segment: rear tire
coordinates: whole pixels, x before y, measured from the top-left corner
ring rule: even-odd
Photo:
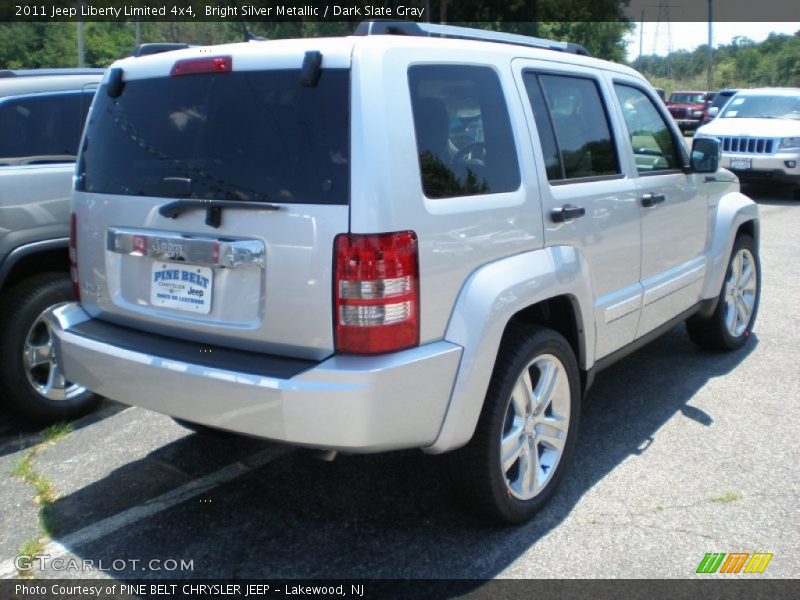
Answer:
[[[95,409],[101,399],[80,385],[66,380],[61,371],[59,358],[53,350],[53,335],[47,323],[41,316],[48,310],[61,303],[74,300],[71,282],[67,274],[52,272],[35,275],[5,291],[0,298],[0,311],[6,324],[0,330],[0,390],[5,405],[17,416],[27,421],[43,424],[79,417]]]
[[[476,430],[469,444],[446,457],[447,470],[459,500],[464,501],[469,508],[494,521],[511,524],[524,522],[534,516],[552,497],[567,470],[574,451],[580,410],[580,378],[575,355],[566,339],[554,330],[544,327],[519,324],[505,337],[500,349]]]
[[[760,263],[754,240],[749,234],[740,234],[736,239],[732,250],[723,284],[714,313],[707,319],[691,318],[686,322],[688,333],[693,342],[704,348],[717,351],[732,351],[741,348],[750,336],[757,314],[760,299],[761,281]]]

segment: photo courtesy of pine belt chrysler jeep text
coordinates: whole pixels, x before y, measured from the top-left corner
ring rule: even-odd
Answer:
[[[446,458],[457,497],[495,521],[519,522],[531,517],[553,494],[567,469],[575,443],[581,399],[598,370],[683,320],[693,340],[706,347],[732,351],[746,343],[756,317],[760,286],[757,209],[730,172],[718,167],[720,148],[716,139],[697,140],[689,154],[679,131],[651,86],[630,68],[592,58],[574,44],[430,24],[364,22],[351,37],[254,42],[183,50],[118,61],[107,71],[90,113],[74,180],[71,249],[78,302],[53,311],[49,316],[66,376],[111,399],[165,413],[186,422],[320,449],[357,453],[417,448]]]

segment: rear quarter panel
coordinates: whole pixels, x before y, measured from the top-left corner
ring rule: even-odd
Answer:
[[[352,161],[351,232],[366,233],[414,230],[419,240],[421,304],[421,343],[442,339],[460,291],[471,274],[484,264],[543,246],[543,236],[537,174],[523,112],[510,67],[511,57],[492,50],[458,49],[450,43],[431,53],[435,40],[410,40],[388,46],[376,37],[361,39],[354,49],[352,77]],[[411,64],[442,64],[447,62],[488,66],[494,69],[500,79],[512,124],[522,180],[521,187],[513,192],[429,200],[423,193],[419,167],[407,72]]]

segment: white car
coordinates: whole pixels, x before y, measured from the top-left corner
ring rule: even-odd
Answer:
[[[721,166],[730,169],[745,183],[776,182],[792,186],[796,198],[800,199],[800,88],[764,88],[741,91],[726,105],[720,116],[698,130],[696,137],[713,137],[720,140],[722,148]]]

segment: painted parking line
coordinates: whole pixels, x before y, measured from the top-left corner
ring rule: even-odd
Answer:
[[[220,469],[110,517],[87,526],[56,541],[51,541],[45,546],[43,554],[52,558],[68,556],[73,549],[92,542],[121,529],[171,508],[220,485],[261,467],[290,452],[294,449],[285,445],[263,450]],[[0,579],[14,578],[18,576],[13,557],[0,563]]]

